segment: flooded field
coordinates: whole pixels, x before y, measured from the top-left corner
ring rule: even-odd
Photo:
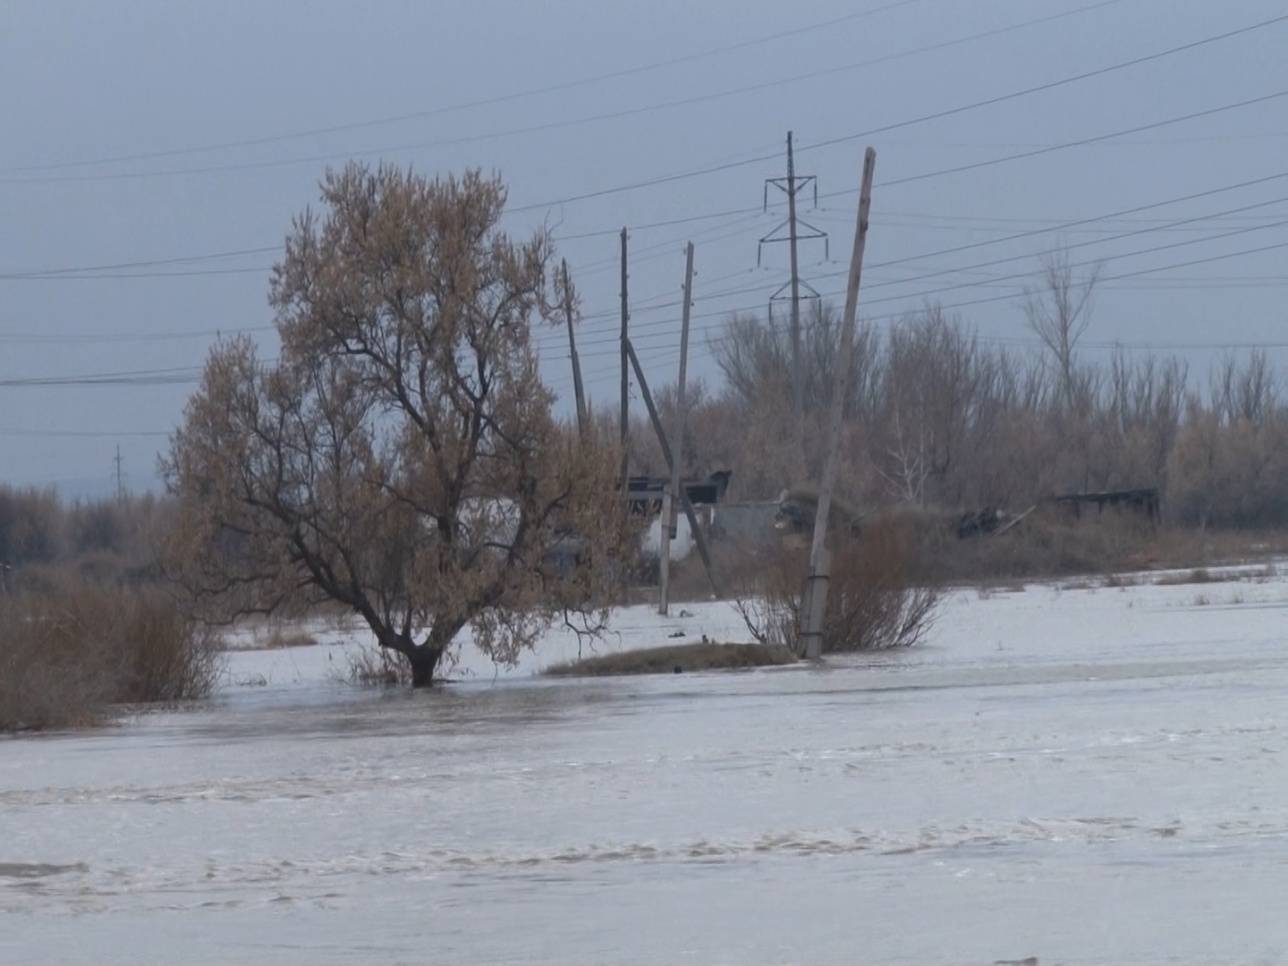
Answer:
[[[1281,963],[1288,954],[1288,925],[1278,903],[1288,880],[1288,581],[1281,576],[1207,584],[953,593],[927,645],[908,652],[832,662],[825,668],[576,681],[534,678],[536,668],[567,657],[572,643],[556,637],[514,673],[501,674],[467,657],[460,682],[434,694],[360,692],[333,681],[341,645],[231,653],[226,687],[198,709],[140,716],[96,732],[0,740],[0,961],[112,963],[984,963],[1035,956],[1046,963]],[[667,633],[730,635],[738,621],[725,605],[709,604],[663,623],[642,607],[620,612],[614,647],[664,643]]]

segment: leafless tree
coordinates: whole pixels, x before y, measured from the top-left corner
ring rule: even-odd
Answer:
[[[1042,285],[1038,288],[1026,290],[1025,312],[1028,324],[1050,355],[1057,371],[1066,409],[1073,409],[1076,390],[1075,367],[1077,347],[1090,322],[1093,295],[1101,269],[1097,265],[1084,278],[1076,279],[1067,251],[1060,250],[1048,254],[1043,261]]]
[[[1221,418],[1231,425],[1243,421],[1255,426],[1262,426],[1276,409],[1278,404],[1278,381],[1264,350],[1252,350],[1242,368],[1233,356],[1227,356],[1216,366],[1212,377],[1213,407]]]
[[[213,351],[163,467],[181,509],[170,558],[198,598],[234,612],[267,612],[295,600],[339,602],[361,616],[381,646],[408,658],[415,687],[429,685],[462,629],[471,626],[475,643],[499,662],[510,662],[560,615],[583,631],[596,630],[625,531],[614,485],[615,457],[552,419],[552,395],[539,378],[529,330],[548,314],[546,269],[552,252],[544,232],[517,243],[498,227],[507,194],[499,180],[472,172],[459,179],[430,180],[409,171],[352,164],[322,181],[323,213],[307,211],[296,219],[270,286],[282,351],[276,363],[264,362],[246,338],[224,342]]]

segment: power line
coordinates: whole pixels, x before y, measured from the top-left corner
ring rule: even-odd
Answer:
[[[1065,246],[1069,248],[1078,248],[1115,241],[1163,230],[1169,227],[1213,220],[1235,213],[1288,202],[1288,196],[1207,214],[1177,219],[1159,226],[1139,229]],[[867,288],[888,286],[964,272],[1051,253],[1047,250],[1042,252],[1031,252],[958,267],[939,270],[903,279],[877,282]],[[1221,233],[1119,254],[1110,258],[1123,258],[1207,242],[1250,232],[1283,226],[1287,222],[1279,221],[1251,226]],[[1136,207],[1125,210],[1136,211],[1152,209],[1268,182],[1288,176],[1286,173],[1255,179]],[[918,298],[980,283],[961,283],[908,294],[876,299],[864,299],[867,305],[912,298]],[[700,297],[699,302],[707,302],[735,295],[764,291],[774,286],[770,284],[740,287],[708,293]],[[679,299],[657,304],[633,306],[633,312],[655,311],[680,304]],[[664,319],[648,322],[635,322],[634,330],[656,328],[674,324],[679,320]],[[533,335],[533,345],[538,347],[561,342],[561,338],[553,334],[547,336]],[[874,269],[929,257],[925,254],[873,264]],[[1030,276],[1033,272],[1023,272],[1007,276],[989,276],[988,282]],[[583,333],[608,333],[605,326],[583,326]],[[616,335],[605,339],[582,340],[588,346],[616,341]],[[1106,215],[1078,220],[1082,224],[1113,217],[1119,213],[1112,212]],[[1058,231],[1062,225],[1023,234],[1028,235]],[[611,320],[609,312],[582,318]],[[727,314],[730,309],[695,317]],[[1098,259],[1076,264],[1075,267],[1095,263]],[[842,273],[828,273],[820,277],[833,277]],[[970,248],[991,243],[984,242]],[[746,306],[747,311],[757,307]]]
[[[1109,282],[1128,279],[1240,257],[1288,248],[1288,241],[1243,250],[1110,275],[1100,275],[1099,282]],[[704,331],[723,326],[733,313],[757,311],[762,306],[755,304],[733,307],[692,315],[693,319],[722,319],[718,322],[693,326],[694,331]],[[938,305],[940,309],[948,310],[1014,300],[1017,293],[1012,291],[1004,294]],[[882,321],[896,321],[907,316],[907,310],[880,315],[863,317],[864,324]],[[646,334],[633,338],[633,342],[647,348],[647,338],[670,337],[670,333],[660,332]],[[912,302],[933,292],[914,292],[898,298]],[[970,283],[955,287],[961,288],[982,287],[996,280],[983,283]],[[589,346],[605,344],[608,340],[587,340],[580,344]],[[590,358],[603,353],[581,351],[583,358]],[[833,297],[843,293],[839,290],[823,293],[824,297]],[[1128,257],[1148,252],[1134,252],[1118,257]],[[862,305],[872,305],[874,300],[863,300]],[[674,319],[665,321],[675,325]]]
[[[272,331],[277,327],[271,324],[187,331],[102,333],[80,332],[55,334],[41,333],[0,333],[0,344],[11,343],[34,344],[100,343],[123,343],[177,341],[200,338],[205,339],[223,336]]]
[[[938,120],[965,112],[1046,91],[1153,61],[1215,43],[1288,21],[1288,13],[1275,17],[1160,51],[1057,80],[953,108],[947,109],[849,135],[829,139],[801,147],[802,151],[814,150],[865,138],[933,120]]]
[[[168,431],[142,431],[134,430],[112,431],[70,430],[34,430],[9,427],[0,427],[0,436],[48,438],[153,438],[168,437],[172,434]]]
[[[1250,98],[1135,126],[982,161],[948,167],[884,182],[877,188],[887,188],[1042,155],[1112,139],[1126,135],[1160,128],[1283,98],[1288,96],[1288,90],[1282,90]],[[759,210],[758,208],[737,208],[677,219],[649,223],[641,227],[648,228],[747,213]],[[823,198],[838,197],[853,194],[856,189],[849,188],[821,194]],[[38,276],[31,273],[0,274],[0,280],[10,280]],[[593,237],[599,235],[616,234],[620,229],[587,232],[574,237]],[[42,271],[38,278],[54,272],[69,273],[77,269],[65,268]],[[102,277],[156,277],[146,274],[135,276],[113,275]],[[1003,238],[977,244],[998,243],[1009,239]],[[189,260],[196,260],[204,256],[184,256]],[[527,208],[545,207],[549,205],[540,205]],[[210,274],[223,273],[218,269]],[[188,274],[207,274],[202,271]],[[672,176],[669,180],[676,180],[679,176]],[[1080,222],[1071,222],[1068,226],[1076,225]],[[1024,232],[1012,237],[1023,237]],[[57,277],[75,277],[65,274]],[[210,257],[220,257],[218,252]]]
[[[283,246],[279,245],[229,250],[167,258],[139,260],[109,264],[67,266],[0,273],[0,280],[9,280],[37,276],[55,276],[130,268],[146,267],[213,260],[244,255],[280,253]],[[727,216],[760,213],[760,206],[752,206],[639,224],[629,227],[632,232],[651,230],[657,228],[723,218]],[[577,240],[618,235],[619,228],[592,231],[566,235],[551,233],[554,241]]]
[[[208,174],[230,171],[262,169],[332,161],[441,147],[554,130],[696,104],[787,85],[934,51],[1079,14],[1123,1],[1099,0],[1092,4],[953,40],[916,48],[871,59],[803,73],[728,89],[574,118],[565,118],[496,131],[345,152],[334,152],[289,158],[225,163],[195,167],[148,171],[10,178],[0,178],[0,183],[84,182],[145,179],[157,177]]]
[[[102,264],[97,264],[37,270],[0,274],[0,279],[5,279],[38,275],[56,276],[71,273],[103,272],[135,268],[180,264],[252,255],[276,253],[283,249],[280,245],[219,251],[197,255],[183,256]]]
[[[1069,250],[1107,243],[1141,235],[1164,231],[1169,228],[1220,218],[1230,214],[1274,206],[1288,202],[1288,195],[1276,198],[1204,215],[1193,216],[1176,220],[1163,226],[1140,228],[1100,238],[1062,245],[1037,254],[1051,254],[1058,250]],[[962,271],[988,267],[1034,257],[1032,252],[1020,255],[1004,257],[953,268],[931,271],[899,280],[891,280],[875,283],[867,288],[900,285]],[[1236,229],[1230,235],[1282,226],[1283,220]],[[1176,247],[1211,240],[1209,237],[1181,241],[1165,247]],[[845,274],[844,272],[832,272],[819,277],[835,277]]]
[[[18,273],[0,275],[0,281],[55,281],[121,279],[156,279],[186,277],[262,274],[271,271],[273,266],[256,266],[252,267],[217,269],[197,269],[180,271],[136,272],[123,272],[44,274],[34,274]]]
[[[202,367],[173,367],[175,368],[86,374],[74,376],[32,377],[0,380],[0,388],[43,386],[130,385],[164,385],[195,381]],[[1132,278],[1288,248],[1288,240],[1242,250],[1100,277],[1101,281],[1108,282]],[[1167,348],[1171,347],[1250,348],[1267,346],[1266,342],[1234,343],[1191,343],[1137,342],[1134,347]],[[1015,299],[1012,293],[939,305],[945,310],[995,303]],[[864,317],[864,324],[895,322],[906,317],[908,312],[897,312],[883,315]],[[707,313],[693,318],[721,316],[727,317],[733,312],[758,308],[752,306]],[[616,355],[615,351],[580,353],[585,357]],[[699,331],[714,328],[715,324],[693,327]],[[707,340],[709,344],[718,344],[724,340],[718,337]],[[906,298],[916,298],[920,293],[914,293]],[[265,364],[271,365],[276,360],[266,360]],[[656,333],[670,338],[670,333]],[[841,293],[831,292],[824,295],[836,295]],[[1108,343],[1116,346],[1124,343]]]
[[[60,386],[161,385],[181,384],[196,381],[203,368],[199,366],[183,366],[152,369],[101,372],[61,376],[27,376],[0,379],[0,388],[56,387]]]
[[[879,269],[980,248],[1095,223],[1282,180],[1288,177],[1288,170],[1256,178],[1086,217],[1013,233],[1003,237],[927,251],[874,263],[871,268]],[[262,325],[200,330],[195,332],[137,333],[71,333],[62,335],[0,334],[0,342],[54,343],[72,341],[114,342],[155,341],[268,331],[274,330],[274,325]],[[1130,232],[1069,246],[1080,247],[1165,228],[1225,216],[1226,211],[1192,218],[1152,221],[1157,227],[1139,232]],[[768,290],[769,285],[745,286],[702,294],[699,301],[708,301],[727,296]],[[679,304],[677,299],[657,303],[657,298],[668,298],[668,294],[642,299],[633,309],[638,312],[656,311]],[[914,278],[931,277],[1033,256],[1028,254],[929,273]],[[582,331],[594,332],[598,327],[584,323],[604,319],[616,319],[617,311],[582,314]],[[753,272],[748,269],[707,280],[708,284]],[[649,247],[645,251],[667,247],[676,242],[672,239]],[[637,328],[646,328],[656,323],[637,323]],[[1259,206],[1251,205],[1228,211],[1240,211]],[[895,283],[877,281],[876,286]],[[830,277],[840,273],[829,273],[821,277]],[[713,226],[713,231],[725,226]]]
[[[166,158],[274,143],[416,120],[557,92],[657,70],[836,26],[916,3],[923,0],[897,0],[882,5],[751,39],[640,65],[544,86],[407,113],[274,135],[219,142],[202,146],[62,162],[0,168],[0,173],[53,170]]]
[[[1130,127],[995,158],[934,170],[885,182],[877,187],[885,188],[996,165],[1105,141],[1135,133],[1139,133],[1247,107],[1288,96],[1288,89]],[[592,193],[506,210],[512,212],[552,207],[563,203],[671,181],[753,162],[738,161],[686,174],[673,175]],[[742,207],[646,223],[631,228],[636,231],[757,212],[759,207]],[[72,272],[89,272],[95,266],[76,266],[0,274],[0,281],[50,276],[71,277]],[[127,264],[138,265],[164,264],[170,261],[191,261],[227,257],[232,253],[216,252],[203,255],[184,256],[171,260],[147,260]],[[602,229],[564,236],[556,236],[556,240],[571,240],[614,235],[621,229]],[[822,194],[823,199],[853,194],[856,189],[850,188]],[[240,253],[279,251],[281,246],[237,250]],[[861,133],[817,144],[812,147],[867,136]],[[115,275],[103,277],[155,277],[141,273],[137,276]],[[237,269],[233,272],[262,271],[267,269]],[[766,155],[752,160],[768,160],[775,155]],[[1287,15],[1276,20],[1288,19]]]
[[[883,187],[890,187],[982,168],[998,164],[1035,157],[1074,147],[1084,146],[1130,134],[1159,128],[1250,106],[1288,96],[1288,89],[1267,94],[1154,122],[1123,129],[1108,133],[1056,144],[1033,150],[978,162],[968,163],[884,182]],[[855,193],[851,190],[828,193],[827,197]]]
[[[1080,262],[1070,263],[1069,267],[1074,268],[1091,266],[1103,261],[1155,253],[1186,246],[1220,240],[1257,231],[1288,226],[1288,218],[1272,224],[1235,229],[1213,235],[1144,248],[1114,256],[1108,259],[1092,259]],[[973,287],[979,283],[959,283],[925,290],[915,293],[917,297],[922,298],[957,289]],[[905,299],[909,296],[899,295],[866,300],[866,305],[881,304]],[[1029,271],[994,277],[989,282],[1003,281],[1010,279],[1027,278],[1035,273]]]
[[[813,150],[836,145],[998,104],[1143,64],[1288,21],[1288,13],[1276,17],[1170,48],[1041,84],[866,130],[831,138],[802,147],[801,151]],[[757,156],[568,196],[509,209],[513,213],[538,210],[708,175],[775,159],[777,154],[765,154]],[[1074,145],[1068,143],[1011,156],[1005,160],[1036,155]],[[886,186],[933,176],[929,174],[910,178],[884,182]],[[948,169],[944,173],[997,162],[998,160]],[[1120,133],[1136,133],[1159,125],[1150,125],[1130,129]],[[1197,112],[1180,119],[1204,116],[1206,112]],[[826,196],[852,193],[853,189],[843,192],[834,192]],[[1107,139],[1115,134],[1079,143]],[[1254,99],[1236,106],[1243,106],[1259,101]]]
[[[879,269],[1001,243],[1001,242],[1056,232],[1075,225],[1083,225],[1116,217],[1121,214],[1149,210],[1288,178],[1288,171],[1272,175],[1150,203],[1054,226],[1017,233],[1001,239],[994,239],[873,263],[872,268]],[[1266,202],[1257,203],[1221,212],[1175,220],[1158,227],[1141,229],[1072,244],[1064,247],[1075,248],[1104,243],[1161,230],[1169,225],[1182,225],[1222,217],[1230,211],[1242,211],[1282,203],[1288,198],[1279,198]],[[960,267],[938,270],[898,281],[884,281],[869,285],[866,289],[951,274],[963,270],[983,267],[1035,256],[1044,252],[1028,252],[1023,254]],[[758,285],[728,289],[704,295],[703,300],[768,290],[768,286]],[[846,273],[839,271],[825,274],[819,277],[836,277]],[[1276,227],[1279,223],[1275,222],[1252,227]],[[1208,239],[1195,239],[1182,244],[1197,243]],[[872,304],[870,300],[865,300],[865,304]]]

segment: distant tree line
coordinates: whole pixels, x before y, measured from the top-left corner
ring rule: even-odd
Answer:
[[[1262,350],[1223,358],[1202,375],[1176,357],[1121,350],[1093,361],[1078,351],[1095,277],[1071,282],[1066,264],[1053,259],[1043,289],[1030,295],[1027,307],[1036,349],[985,341],[963,321],[932,305],[888,327],[860,326],[857,363],[846,392],[841,488],[845,499],[862,508],[905,506],[952,509],[994,507],[1020,509],[1058,493],[1157,486],[1169,523],[1240,528],[1288,524],[1288,404],[1281,379]],[[839,344],[839,314],[832,305],[814,305],[803,325],[804,433],[797,432],[791,404],[791,344],[786,322],[753,315],[734,315],[709,345],[723,378],[722,385],[690,387],[688,429],[679,447],[686,473],[699,475],[721,468],[733,470],[730,497],[736,499],[773,499],[786,487],[818,479],[823,461],[823,426]],[[663,461],[650,432],[638,419],[631,437],[635,465],[660,473]],[[667,386],[657,392],[665,419],[670,420],[676,393]]]
[[[0,484],[0,588],[17,580],[19,572],[37,568],[72,567],[92,577],[139,582],[157,578],[156,545],[173,518],[173,505],[165,498],[150,494],[92,501],[62,501],[53,488],[17,487]]]

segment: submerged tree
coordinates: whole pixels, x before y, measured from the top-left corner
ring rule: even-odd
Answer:
[[[539,379],[530,328],[548,314],[546,273],[552,250],[544,233],[516,243],[498,227],[507,194],[501,182],[476,173],[435,181],[405,171],[352,164],[322,181],[323,213],[298,216],[270,285],[281,349],[276,362],[262,361],[248,338],[231,339],[214,349],[163,467],[182,508],[171,557],[189,588],[224,616],[273,610],[294,602],[334,601],[361,615],[381,646],[406,656],[415,686],[427,686],[463,628],[472,627],[474,643],[500,663],[510,662],[558,617],[585,634],[601,627],[626,527],[614,483],[616,457],[553,419],[551,393]]]

